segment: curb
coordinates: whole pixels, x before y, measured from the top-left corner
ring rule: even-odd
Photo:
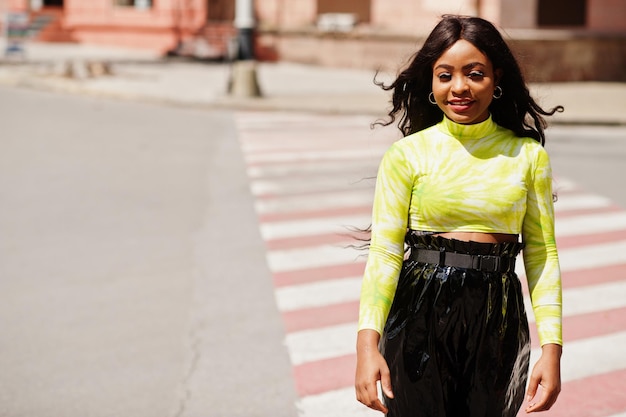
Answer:
[[[238,97],[218,94],[202,99],[188,99],[160,94],[156,88],[154,95],[111,88],[105,89],[76,80],[59,76],[18,73],[12,70],[0,72],[0,85],[61,93],[135,101],[141,101],[150,103],[197,108],[254,111],[274,111],[307,112],[326,114],[341,114],[352,115],[361,114],[385,117],[390,102],[381,94],[366,93],[299,95],[295,94],[291,95],[256,97]],[[579,115],[568,116],[561,113],[547,119],[550,125],[626,126],[626,110],[621,117],[614,117],[609,114],[598,114],[594,117],[581,116],[579,111]],[[588,105],[594,100],[587,100]]]

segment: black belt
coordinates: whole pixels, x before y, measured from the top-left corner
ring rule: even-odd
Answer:
[[[516,258],[508,256],[478,255],[474,255],[451,252],[423,249],[412,247],[410,259],[419,262],[439,265],[478,270],[484,272],[505,272],[514,271]]]

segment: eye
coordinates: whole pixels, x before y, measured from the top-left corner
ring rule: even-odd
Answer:
[[[474,79],[481,79],[484,77],[484,73],[482,71],[474,70],[475,71],[471,71],[468,75],[469,78]]]
[[[440,81],[446,81],[451,79],[451,75],[452,74],[445,72],[437,75]]]

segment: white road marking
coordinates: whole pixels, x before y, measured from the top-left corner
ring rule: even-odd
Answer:
[[[314,194],[309,194],[294,196],[283,196],[270,198],[256,199],[255,204],[255,208],[259,214],[286,214],[296,212],[315,210],[338,209],[349,207],[371,207],[373,196],[373,189],[366,188],[347,191],[343,190],[330,193]]]
[[[358,224],[353,218],[344,218],[345,223],[343,228],[336,226],[332,229],[328,228],[324,220],[307,222],[303,235],[309,234],[314,236],[315,231],[338,234],[346,237],[346,244],[327,245],[270,251],[266,255],[271,270],[277,272],[294,271],[317,267],[347,264],[360,261],[365,262],[367,255],[366,249],[362,251],[346,246],[352,243],[359,245],[358,240],[350,241],[353,234],[349,228],[350,226],[363,227],[365,223]],[[561,270],[566,272],[575,270],[590,269],[597,267],[626,264],[626,240],[571,248],[559,249],[559,257]],[[271,235],[268,230],[262,228],[262,235],[267,240],[280,237],[295,237],[288,232],[287,221],[284,234]],[[520,279],[524,277],[522,262],[518,262],[516,268]],[[347,222],[351,220],[356,222],[352,224]]]
[[[250,184],[250,188],[253,195],[258,197],[269,196],[273,197],[277,196],[304,195],[308,193],[323,194],[330,191],[331,192],[338,190],[345,191],[350,191],[356,189],[364,189],[373,194],[373,185],[367,182],[352,178],[352,179],[335,177],[331,182],[329,178],[321,177],[303,179],[295,177],[278,182],[271,180],[258,180],[254,181]]]
[[[355,249],[338,245],[325,245],[302,249],[291,249],[270,251],[267,255],[267,258],[270,269],[275,272],[281,272],[294,271],[319,267],[333,266],[358,262],[358,261],[365,262],[367,251],[362,251]],[[355,245],[360,242],[354,241]],[[343,232],[348,234],[348,231]]]
[[[251,164],[262,163],[266,164],[287,162],[302,161],[347,160],[374,158],[383,154],[388,146],[376,148],[377,147],[346,149],[348,150],[314,150],[307,152],[288,152],[290,151],[251,154],[244,154],[244,158],[247,164]]]
[[[354,277],[331,280],[327,280],[304,284],[277,288],[275,293],[279,310],[283,312],[315,307],[322,307],[334,304],[348,302],[358,301],[360,292],[362,279],[361,277]]]
[[[603,196],[592,194],[567,194],[558,197],[558,201],[554,205],[556,214],[572,210],[591,209],[603,208],[611,206],[613,204],[611,200]],[[556,222],[559,222],[558,218]]]
[[[366,215],[359,216],[351,215],[350,216],[332,217],[317,217],[309,219],[303,219],[262,223],[260,226],[261,234],[266,241],[275,239],[290,238],[328,234],[350,234],[350,229],[355,227],[364,228],[370,224],[372,216]]]
[[[626,211],[619,211],[617,212],[590,214],[560,219],[557,219],[555,223],[555,230],[557,238],[560,237],[580,235],[591,234],[597,234],[619,230],[626,230]]]
[[[602,244],[588,245],[580,247],[559,249],[559,258],[562,271],[572,271],[582,269],[587,269],[597,267],[626,264],[626,240],[622,240]]]
[[[567,343],[562,360],[562,374],[563,382],[567,382],[626,368],[626,358],[621,349],[616,349],[615,346],[626,346],[626,332],[621,332],[602,337],[598,337]],[[357,402],[353,386],[340,389],[326,392],[316,395],[306,396],[300,399],[297,405],[300,417],[374,417],[382,415]],[[540,349],[531,351],[531,369],[540,354]],[[622,413],[609,417],[626,417],[626,413]]]
[[[286,343],[290,356],[293,365],[300,365],[305,363],[347,355],[354,353],[356,340],[357,327],[357,323],[348,323],[316,329],[293,332],[286,335]]]
[[[561,363],[562,377],[563,382],[567,382],[603,374],[622,369],[626,369],[626,356],[623,351],[622,347],[626,346],[626,331],[619,332],[591,338],[582,339],[570,342],[566,341]],[[534,349],[531,353],[531,364],[534,364],[539,358],[541,353],[541,349]]]
[[[292,362],[295,365],[354,353],[357,323],[348,323],[328,327],[304,330],[288,334],[286,338],[287,347],[290,353]],[[563,315],[564,317],[626,307],[626,281],[587,287],[574,288],[563,292],[564,306]],[[528,299],[525,299],[529,321],[533,323],[534,319]],[[626,355],[623,355],[625,363],[626,368]]]

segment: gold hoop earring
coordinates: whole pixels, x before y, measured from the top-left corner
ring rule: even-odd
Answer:
[[[500,86],[496,86],[494,91],[493,96],[494,99],[498,99],[502,97],[503,93],[503,91],[501,87]]]
[[[435,93],[431,92],[430,93],[428,96],[428,100],[431,104],[436,105],[437,105],[437,102],[435,101],[434,94]]]

